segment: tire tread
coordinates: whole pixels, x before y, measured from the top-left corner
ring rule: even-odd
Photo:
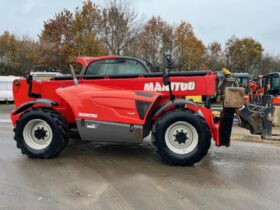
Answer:
[[[56,157],[65,148],[69,141],[68,132],[69,134],[67,123],[65,119],[60,113],[55,110],[47,108],[33,108],[29,110],[28,110],[21,115],[16,122],[16,124],[14,130],[15,136],[14,134],[14,139],[16,142],[16,146],[20,149],[22,154],[26,155],[31,158],[37,158],[44,159]],[[44,115],[48,118],[52,119],[55,123],[55,126],[57,126],[59,131],[56,137],[55,137],[57,142],[55,142],[55,146],[50,147],[48,148],[43,152],[39,154],[35,154],[27,148],[24,142],[24,140],[21,133],[23,128],[22,124],[24,124],[24,121],[26,116],[31,114],[32,113],[37,114]]]
[[[166,113],[161,117],[160,117],[156,123],[156,129],[154,133],[153,133],[155,141],[154,140],[154,145],[155,145],[160,156],[171,165],[179,165],[183,166],[188,165],[192,165],[202,160],[208,152],[209,149],[211,145],[211,135],[209,127],[205,120],[199,113],[195,113],[189,110],[178,109],[180,110],[176,110],[170,111]],[[166,146],[164,141],[164,137],[165,136],[162,134],[166,132],[161,130],[167,122],[168,120],[173,118],[173,117],[178,115],[178,113],[184,115],[184,114],[189,117],[191,116],[196,120],[199,125],[200,128],[202,128],[201,131],[198,131],[203,138],[203,142],[199,142],[199,147],[198,152],[194,153],[195,154],[188,158],[178,158],[178,156],[172,155],[172,152],[167,152],[167,150],[169,150]]]

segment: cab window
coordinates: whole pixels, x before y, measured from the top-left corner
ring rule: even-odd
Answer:
[[[271,86],[271,90],[274,94],[279,93],[280,81],[280,79],[278,75],[274,75],[272,78]]]
[[[278,94],[280,91],[280,79],[278,75],[271,75],[273,76],[266,77],[265,80],[265,89],[267,93],[274,95],[274,94]]]
[[[269,76],[267,77],[265,77],[264,82],[265,92],[269,92],[271,88],[271,77]]]
[[[248,85],[249,79],[245,77],[241,77],[237,78],[240,85],[242,87],[246,88]]]
[[[86,75],[99,76],[121,75],[130,74],[140,74],[147,73],[147,71],[145,67],[141,63],[136,60],[130,59],[106,59],[108,60],[103,60],[94,62],[89,65],[86,71]]]

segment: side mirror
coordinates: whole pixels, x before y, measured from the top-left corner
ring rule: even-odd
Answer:
[[[166,68],[168,68],[170,70],[172,70],[170,69],[174,67],[174,62],[172,60],[171,54],[172,53],[168,52],[164,54],[164,57],[166,61]]]
[[[170,82],[169,80],[168,69],[165,69],[163,72],[163,83],[166,87]]]
[[[26,80],[27,84],[31,84],[33,79],[33,75],[29,74],[28,76],[27,74]]]

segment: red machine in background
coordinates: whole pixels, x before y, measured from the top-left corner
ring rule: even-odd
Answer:
[[[276,72],[268,74],[263,77],[263,84],[264,94],[267,95],[272,95],[273,97],[273,104],[279,106],[280,106],[280,74],[279,72]]]
[[[251,95],[255,95],[260,98],[265,95],[267,96],[271,96],[273,97],[272,101],[274,105],[279,106],[280,104],[280,74],[279,72],[276,72],[254,78],[254,80],[249,83],[250,89],[250,93]]]
[[[261,75],[259,76],[257,76],[253,78],[254,79],[250,81],[249,84],[250,91],[250,95],[262,95],[264,94],[263,81],[262,83],[263,76]]]

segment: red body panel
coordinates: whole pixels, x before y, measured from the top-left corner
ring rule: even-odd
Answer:
[[[52,107],[65,116],[68,123],[75,123],[77,119],[83,119],[132,124],[144,125],[148,114],[155,103],[158,110],[162,104],[169,100],[169,92],[168,87],[163,85],[163,80],[161,76],[140,76],[131,78],[111,78],[107,77],[98,79],[87,79],[83,77],[79,79],[79,85],[73,86],[73,80],[32,81],[32,92],[40,94],[42,98],[48,99],[57,102],[58,106]],[[177,97],[192,95],[198,95],[211,96],[215,95],[216,81],[217,76],[209,70],[205,76],[171,76],[170,78],[173,94]],[[219,123],[214,123],[214,117],[211,110],[204,107],[192,105],[187,105],[187,108],[196,112],[200,112],[205,119],[211,131],[213,139],[216,141],[216,145],[220,145],[219,128]],[[13,90],[16,107],[35,99],[28,96],[28,85],[26,80],[19,80],[19,84],[13,84]],[[106,56],[102,57],[85,57],[77,58],[76,61],[85,67],[90,63],[96,60],[111,58],[115,58],[118,56]],[[139,116],[135,101],[149,102],[150,105],[143,119]],[[11,115],[12,120],[14,125],[21,113],[17,115]],[[137,95],[136,92],[148,93],[150,97]]]
[[[54,101],[58,103],[60,105],[59,106],[55,108],[62,113],[66,118],[68,122],[75,122],[75,119],[72,111],[68,103],[63,100],[56,92],[56,89],[60,87],[64,87],[73,85],[73,81],[69,80],[70,81],[33,81],[33,92],[40,93],[42,96],[42,98],[46,98]],[[34,98],[28,97],[28,85],[26,81],[27,80],[22,79],[20,80],[19,81],[19,85],[13,85],[13,93],[15,98],[14,101],[16,107],[18,107],[23,104],[29,101],[34,100]],[[13,124],[15,124],[15,122],[20,115],[21,114],[19,114],[15,116],[11,115]]]
[[[89,80],[85,79],[80,79],[78,84],[91,84],[95,85],[102,86],[103,89],[108,88],[114,89],[116,91],[112,94],[114,95],[120,90],[148,91],[161,92],[166,97],[170,96],[167,87],[163,86],[161,77],[150,77],[146,78],[142,77],[137,78],[131,78],[111,79],[107,78],[103,79],[93,79]],[[196,95],[214,95],[215,91],[215,83],[216,75],[208,73],[210,75],[203,76],[181,77],[171,77],[170,79],[174,85],[173,88],[173,94],[177,96]],[[75,122],[75,118],[68,104],[56,93],[56,89],[65,87],[73,85],[73,80],[55,80],[51,81],[33,81],[33,93],[40,93],[42,98],[46,98],[55,101],[60,105],[56,108],[66,117],[68,122]],[[26,80],[20,80],[20,86],[13,85],[13,90],[15,101],[16,108],[17,107],[31,100],[34,100],[34,98],[30,98],[27,93],[28,89],[28,85]],[[182,84],[187,84],[184,88]],[[195,85],[187,85],[191,83]],[[187,88],[191,88],[191,90],[185,89]]]
[[[134,91],[124,90],[115,90],[110,88],[106,88],[95,85],[79,85],[65,88],[58,88],[56,92],[62,98],[67,101],[71,108],[73,112],[75,119],[97,120],[101,121],[112,122],[116,122],[130,124],[135,124],[144,125],[146,118],[142,119],[141,120],[137,110],[135,101],[141,101],[150,102],[151,104],[147,112],[148,113],[155,101],[163,94],[159,93],[153,93],[153,97],[149,97],[137,96]]]

